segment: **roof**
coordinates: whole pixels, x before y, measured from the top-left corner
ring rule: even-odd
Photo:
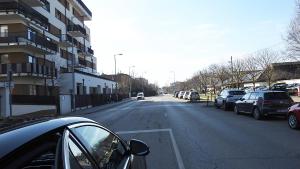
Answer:
[[[2,158],[19,147],[40,136],[44,134],[55,130],[71,124],[82,122],[94,122],[92,120],[80,117],[64,117],[66,118],[46,119],[32,121],[28,123],[22,123],[7,130],[2,131],[0,134],[0,143],[1,141],[0,150],[1,148],[0,155],[0,159]]]

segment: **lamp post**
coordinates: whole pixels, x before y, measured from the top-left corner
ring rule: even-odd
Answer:
[[[130,66],[129,69],[129,98],[131,98],[131,68],[134,68],[136,66]]]

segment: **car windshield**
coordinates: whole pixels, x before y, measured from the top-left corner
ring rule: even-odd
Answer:
[[[290,97],[286,94],[288,93],[282,92],[269,92],[271,93],[266,93],[265,92],[264,97],[266,100],[270,100],[285,99],[290,99]]]
[[[229,95],[242,95],[246,94],[245,91],[229,91],[229,93],[228,91]]]

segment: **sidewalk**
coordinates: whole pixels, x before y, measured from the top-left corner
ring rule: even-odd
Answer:
[[[82,115],[95,113],[99,111],[107,109],[120,105],[130,102],[136,99],[131,98],[128,98],[126,99],[125,99],[119,102],[112,103],[99,106],[95,107],[87,108],[88,109],[76,110],[75,112],[71,112],[63,115],[61,116],[78,116]]]

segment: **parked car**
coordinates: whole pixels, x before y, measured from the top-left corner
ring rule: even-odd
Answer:
[[[298,104],[300,103],[296,104],[292,106],[289,108],[288,117],[288,122],[289,126],[293,129],[299,129],[300,127],[300,104]]]
[[[234,110],[237,114],[240,114],[241,112],[248,113],[252,114],[254,118],[258,120],[263,118],[264,117],[272,115],[277,115],[286,116],[288,111],[288,108],[292,105],[293,101],[287,93],[282,91],[254,91],[256,92],[251,92],[245,95],[239,100],[236,103]]]
[[[144,97],[144,93],[143,92],[139,92],[137,95],[137,100],[144,100],[145,98]]]
[[[285,83],[275,83],[277,84],[273,84],[270,88],[270,90],[281,91],[287,92],[287,84]]]
[[[236,101],[243,97],[245,95],[245,91],[236,89],[225,89],[216,97],[215,102],[215,106],[218,108],[222,107],[225,110],[230,110],[228,109],[234,107]]]
[[[175,91],[173,96],[176,98],[178,97],[179,91]]]
[[[144,155],[145,156],[150,153],[149,147],[141,141],[133,139],[127,142],[114,133],[100,125],[94,121],[85,118],[77,117],[69,117],[65,118],[37,120],[16,125],[1,131],[0,136],[0,164],[1,168],[58,168],[62,169],[77,168],[88,168],[92,169],[101,168],[133,168],[135,169],[146,168]]]
[[[189,96],[190,91],[185,91],[184,96],[183,94],[183,99],[187,100],[188,98],[188,94]]]
[[[183,99],[183,94],[184,96],[185,91],[180,91],[178,95],[178,96],[179,99]]]
[[[200,96],[198,92],[194,91],[191,91],[188,96],[188,100],[193,101],[195,101],[200,100]]]

